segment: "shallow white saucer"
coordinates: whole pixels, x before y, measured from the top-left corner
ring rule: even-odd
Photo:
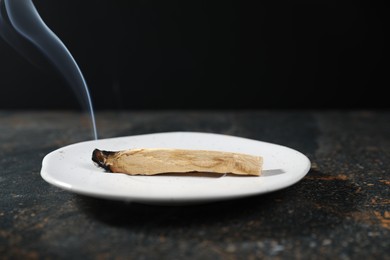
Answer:
[[[95,197],[130,201],[149,204],[180,204],[203,203],[249,196],[263,194],[285,188],[299,181],[306,175],[310,168],[310,161],[305,155],[293,149],[278,145],[244,138],[217,134],[188,132],[171,132],[114,138],[83,142],[67,146],[54,151],[45,156],[42,163],[41,175],[44,180],[53,185],[72,192]],[[92,151],[96,148],[111,151],[138,148],[172,148],[214,150],[236,152],[262,156],[264,161],[263,172],[260,177],[227,175],[223,176],[205,175],[197,176],[193,174],[188,176],[170,175],[140,176],[131,176],[123,174],[109,173],[98,167],[91,161]]]

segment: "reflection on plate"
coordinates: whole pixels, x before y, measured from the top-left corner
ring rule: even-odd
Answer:
[[[297,182],[305,176],[310,168],[310,162],[308,158],[299,152],[283,146],[244,138],[216,134],[189,132],[170,132],[96,140],[78,143],[58,149],[45,156],[42,164],[41,175],[44,180],[53,185],[75,193],[96,197],[129,201],[150,204],[180,204],[203,203],[262,194],[285,188]],[[172,148],[214,150],[243,153],[262,156],[264,161],[262,176],[245,176],[202,174],[191,174],[186,176],[174,174],[147,176],[131,176],[123,174],[108,173],[94,165],[91,159],[92,151],[96,148],[111,151],[138,148],[154,148]]]

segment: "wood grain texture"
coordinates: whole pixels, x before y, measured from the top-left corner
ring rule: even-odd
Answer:
[[[153,175],[165,173],[211,172],[224,174],[229,173],[240,175],[251,175],[260,176],[262,167],[262,157],[244,154],[227,152],[202,150],[166,149],[154,148],[156,149],[135,149],[116,152],[101,151],[97,149],[93,152],[92,159],[101,167],[111,172],[122,173],[133,175]]]

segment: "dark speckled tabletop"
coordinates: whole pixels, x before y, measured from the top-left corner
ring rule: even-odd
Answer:
[[[234,259],[255,259],[264,258],[287,259],[390,259],[390,112],[362,111],[347,111],[310,112],[300,111],[188,112],[99,112],[97,116],[98,130],[101,138],[170,131],[195,131],[219,133],[240,136],[284,145],[299,150],[312,160],[312,169],[302,181],[286,189],[260,196],[202,205],[180,207],[154,206],[98,199],[74,194],[49,185],[40,176],[41,163],[44,156],[51,151],[66,145],[92,138],[87,117],[75,112],[24,112],[0,111],[0,259]]]

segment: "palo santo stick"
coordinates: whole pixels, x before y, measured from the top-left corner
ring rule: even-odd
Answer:
[[[251,175],[260,176],[262,167],[262,157],[244,154],[227,152],[202,150],[165,149],[151,149],[134,149],[115,152],[107,151],[103,151],[96,149],[93,151],[92,160],[100,166],[108,171],[118,173],[123,173],[133,175],[154,175],[164,173],[210,172],[221,173],[221,174],[230,173],[240,175]]]

